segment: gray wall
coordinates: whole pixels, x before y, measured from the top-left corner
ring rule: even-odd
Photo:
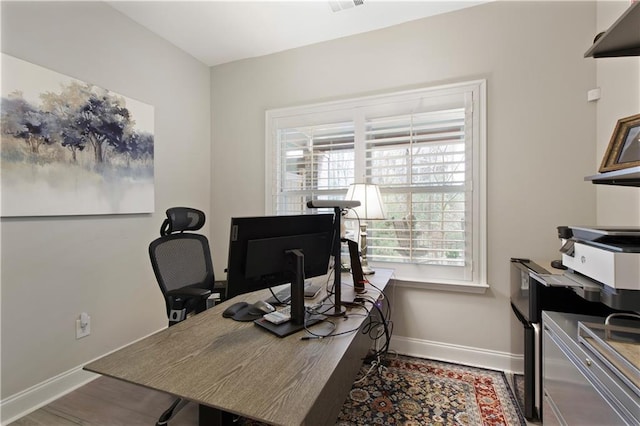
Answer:
[[[2,265],[1,344],[1,387],[3,399],[83,364],[92,359],[166,326],[164,304],[153,274],[147,254],[148,243],[158,236],[166,208],[176,205],[191,205],[208,211],[211,197],[210,152],[210,103],[209,68],[136,24],[104,3],[92,2],[11,3],[2,1],[2,52],[155,106],[155,213],[138,215],[26,218],[4,218],[1,222]],[[91,336],[75,340],[75,320],[83,310],[91,314]]]
[[[595,85],[595,61],[582,58],[595,34],[596,4],[581,2],[496,2],[385,29],[258,58],[213,67],[211,75],[212,103],[212,192],[213,233],[216,237],[214,261],[218,271],[224,267],[229,216],[264,213],[264,109],[290,106],[486,77],[488,93],[488,280],[491,287],[484,295],[419,289],[400,282],[392,292],[396,341],[413,351],[433,356],[441,347],[460,348],[460,360],[474,362],[479,352],[505,358],[522,350],[517,325],[509,306],[509,257],[550,259],[558,255],[557,225],[595,222],[596,200],[594,187],[582,181],[584,176],[594,173],[596,106],[586,102],[586,92]],[[469,359],[463,357],[466,348],[474,352]]]

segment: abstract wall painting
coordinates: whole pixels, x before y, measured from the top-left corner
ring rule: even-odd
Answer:
[[[1,217],[8,217],[113,214],[149,213],[154,211],[154,110],[152,106],[2,53],[2,86],[0,140],[0,173]]]

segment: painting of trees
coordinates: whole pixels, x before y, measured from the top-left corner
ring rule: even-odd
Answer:
[[[67,214],[133,213],[153,211],[153,159],[154,153],[153,108],[100,87],[71,78],[3,54],[3,92],[1,102],[1,142],[0,158],[3,171],[3,191],[2,216]],[[22,81],[24,67],[31,67],[29,75],[42,75],[42,81],[48,81],[59,75],[58,87],[43,86],[36,81]],[[56,200],[66,200],[58,203],[58,207],[44,211],[30,211],[32,206],[56,206]],[[52,198],[52,203],[42,203],[42,198]]]
[[[27,146],[28,151],[34,154],[38,154],[41,144],[52,144],[56,127],[55,117],[44,111],[39,110],[20,97],[22,95],[18,92],[6,100],[3,98],[1,107],[3,114],[3,130],[17,138],[22,139]]]

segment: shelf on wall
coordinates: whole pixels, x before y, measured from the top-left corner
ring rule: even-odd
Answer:
[[[586,57],[592,57],[596,58],[605,57],[634,56],[640,56],[640,2],[636,2],[631,5],[615,23],[600,37],[584,55]]]
[[[586,181],[591,181],[595,184],[603,184],[625,186],[631,186],[640,187],[640,166],[630,168],[601,173],[596,175],[588,176],[583,179]]]

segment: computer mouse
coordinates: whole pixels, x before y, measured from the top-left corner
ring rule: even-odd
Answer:
[[[236,303],[231,305],[223,311],[222,316],[225,318],[231,318],[238,312],[248,306],[248,302],[238,302]]]
[[[275,311],[275,308],[270,304],[265,301],[261,300],[259,300],[253,304],[249,310],[249,314],[254,315],[261,315],[269,313]]]

